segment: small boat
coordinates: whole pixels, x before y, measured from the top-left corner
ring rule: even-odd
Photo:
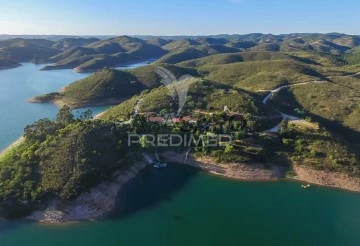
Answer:
[[[167,163],[161,163],[159,162],[153,165],[155,166],[153,167],[158,168],[166,168],[167,167]]]
[[[311,185],[309,184],[305,185],[301,185],[302,188],[307,189],[311,187]]]

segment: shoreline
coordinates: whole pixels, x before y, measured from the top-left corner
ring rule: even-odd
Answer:
[[[90,107],[105,106],[110,106],[117,105],[121,103],[127,99],[119,99],[112,98],[104,100],[95,102],[72,102],[62,99],[56,99],[51,101],[51,102],[60,108],[66,105],[67,106],[68,106],[72,109],[78,109]]]
[[[270,169],[266,168],[263,164],[259,163],[244,164],[240,163],[216,163],[212,158],[208,157],[195,158],[190,155],[186,162],[180,161],[185,159],[185,153],[166,152],[160,155],[168,161],[190,166],[198,168],[202,171],[219,176],[236,180],[245,181],[261,181],[265,182],[281,180],[285,180],[301,182],[338,190],[352,192],[360,193],[360,178],[350,176],[344,173],[324,171],[315,170],[305,166],[300,166],[296,164],[292,164],[296,175],[292,177],[287,177],[284,170],[280,167],[273,165]]]
[[[296,176],[288,178],[295,181],[300,181],[309,183],[325,187],[332,188],[354,192],[360,193],[360,178],[356,177],[352,177],[346,174],[338,172],[334,172],[324,171],[312,169],[303,165],[299,165],[294,163],[293,166]]]
[[[106,111],[99,113],[94,116],[94,117],[92,118],[96,120],[101,118],[106,112]]]
[[[32,212],[32,214],[26,217],[26,219],[46,224],[65,224],[74,223],[82,221],[89,221],[103,218],[114,210],[116,206],[117,197],[124,184],[131,180],[133,178],[143,169],[147,166],[147,163],[140,161],[132,165],[126,172],[119,174],[115,174],[115,179],[112,181],[105,181],[92,188],[88,191],[79,195],[75,200],[66,202],[61,202],[58,200],[53,200],[45,209]]]
[[[213,158],[204,156],[200,157],[195,157],[189,154],[185,161],[186,153],[164,152],[159,155],[168,162],[194,167],[204,172],[230,179],[241,181],[268,182],[284,180],[288,180],[294,182],[301,182],[331,188],[335,188],[344,191],[360,192],[360,178],[353,177],[340,173],[314,170],[307,167],[294,164],[293,166],[296,176],[292,177],[287,177],[284,169],[276,165],[268,167],[261,163],[217,163]],[[135,177],[142,170],[149,165],[144,161],[138,161],[125,171],[119,171],[114,175],[114,179],[110,181],[105,181],[93,187],[88,191],[81,194],[73,201],[62,202],[56,199],[51,201],[45,208],[34,211],[24,219],[46,224],[55,225],[69,224],[84,221],[91,221],[105,218],[108,215],[116,208],[118,194],[121,190],[123,185]],[[22,142],[24,138],[22,137],[1,152],[0,156]],[[0,218],[3,222],[7,219]]]
[[[50,103],[55,105],[60,108],[66,105],[70,107],[72,109],[77,109],[90,107],[105,106],[110,106],[117,105],[121,103],[127,99],[122,99],[112,98],[104,100],[99,101],[89,102],[72,101],[62,98],[42,99],[40,99],[36,97],[33,97],[28,99],[27,100],[28,103]]]
[[[271,166],[271,168],[267,168],[261,163],[253,163],[249,164],[241,163],[217,163],[213,158],[209,157],[204,157],[196,158],[190,155],[188,157],[185,162],[185,153],[165,152],[160,154],[164,158],[169,162],[179,163],[180,164],[195,167],[205,172],[219,176],[237,180],[250,181],[270,181],[279,180],[285,178],[285,172],[279,167],[275,165]]]
[[[16,140],[8,146],[2,150],[0,152],[0,158],[13,148],[21,144],[25,139],[22,135],[21,137]]]

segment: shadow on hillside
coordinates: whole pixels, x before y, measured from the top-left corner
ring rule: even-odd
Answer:
[[[190,167],[179,164],[169,164],[167,168],[163,169],[158,169],[151,167],[147,167],[142,171],[133,179],[124,185],[117,198],[117,209],[110,215],[109,219],[115,219],[127,217],[135,214],[144,210],[149,209],[163,202],[171,202],[175,193],[180,190],[197,174],[198,170]]]
[[[318,122],[327,129],[336,134],[340,136],[352,144],[360,144],[360,132],[359,132],[341,124],[340,122],[334,121],[329,120],[320,116],[314,114],[308,113],[308,114],[313,120]]]
[[[355,92],[360,94],[360,90],[356,88],[346,85],[340,83],[330,79],[329,82],[330,82],[344,88],[355,91]]]
[[[335,134],[341,137],[347,141],[351,144],[360,144],[360,132],[343,125],[339,122],[330,120],[318,115],[308,112],[305,114],[313,120],[320,123],[320,125],[324,127]],[[270,100],[270,105],[284,113],[297,116],[303,119],[304,115],[299,115],[293,110],[297,108],[302,110],[302,107],[296,99],[294,95],[291,90],[281,90],[276,96],[275,100],[273,99]]]
[[[323,66],[323,65],[317,62],[307,58],[301,57],[290,55],[293,59],[299,62],[306,63],[304,64],[314,65]]]

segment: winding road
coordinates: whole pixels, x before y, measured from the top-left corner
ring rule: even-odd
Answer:
[[[268,102],[274,94],[279,92],[283,89],[289,88],[297,86],[303,86],[309,84],[322,84],[329,83],[329,81],[325,80],[314,80],[316,81],[311,81],[298,83],[294,84],[281,86],[273,90],[259,90],[256,92],[269,92],[269,94],[263,99],[262,103],[266,105],[268,104]],[[281,122],[274,127],[263,132],[268,133],[274,133],[279,132],[280,128],[282,122],[286,120],[291,121],[296,121],[300,122],[305,120],[294,116],[285,114],[285,113],[278,111],[280,110],[274,109],[277,111],[281,114],[282,118],[283,118]],[[327,79],[343,77],[352,77],[360,75],[360,72],[354,74],[342,76],[331,76],[325,78]]]

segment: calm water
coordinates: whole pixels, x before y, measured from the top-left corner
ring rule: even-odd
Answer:
[[[45,117],[54,118],[58,110],[57,106],[50,104],[29,104],[25,100],[38,95],[56,91],[72,82],[88,76],[90,74],[84,74],[74,73],[71,69],[48,71],[38,71],[45,65],[36,65],[29,63],[25,63],[20,67],[12,69],[0,70],[0,150],[5,148],[22,135],[25,126],[32,123],[37,120]],[[119,68],[122,69],[130,69],[146,65],[154,60],[149,60]],[[103,111],[109,107],[94,107],[90,108],[94,115]],[[86,109],[76,110],[80,112]]]
[[[297,183],[287,181],[270,183],[251,183],[228,180],[201,173],[196,173],[193,169],[175,164],[165,170],[147,169],[126,185],[119,197],[119,210],[109,219],[101,221],[58,226],[51,226],[19,222],[7,223],[0,226],[0,246],[17,245],[65,245],[69,246],[74,245],[154,245],[158,246],[197,245],[287,245],[326,245],[360,245],[360,196],[352,193],[316,187],[305,190]]]
[[[119,205],[117,211],[108,219],[100,221],[59,226],[48,226],[20,221],[0,223],[0,246],[21,245],[77,245],[154,245],[158,246],[197,245],[317,245],[360,245],[360,194],[318,187],[313,187],[307,190],[302,189],[298,183],[291,182],[257,183],[238,182],[196,172],[194,169],[174,164],[165,170],[147,169],[126,185],[119,196]],[[0,149],[5,147],[20,136],[25,125],[43,117],[54,117],[57,111],[56,107],[50,104],[28,104],[25,99],[39,94],[56,91],[65,85],[87,75],[74,73],[70,70],[48,71],[38,71],[39,67],[32,64],[26,64],[16,69],[0,71]],[[105,108],[96,108],[95,113],[103,110]]]
[[[76,80],[81,79],[89,75],[85,74],[74,73],[72,70],[38,71],[44,65],[36,65],[27,63],[17,68],[4,70],[0,70],[0,150],[3,149],[22,135],[24,127],[38,119],[46,117],[51,118],[55,117],[58,109],[55,105],[49,104],[30,104],[25,101],[34,96],[46,93],[57,91],[64,86]],[[90,108],[96,113],[103,111],[104,107]]]

